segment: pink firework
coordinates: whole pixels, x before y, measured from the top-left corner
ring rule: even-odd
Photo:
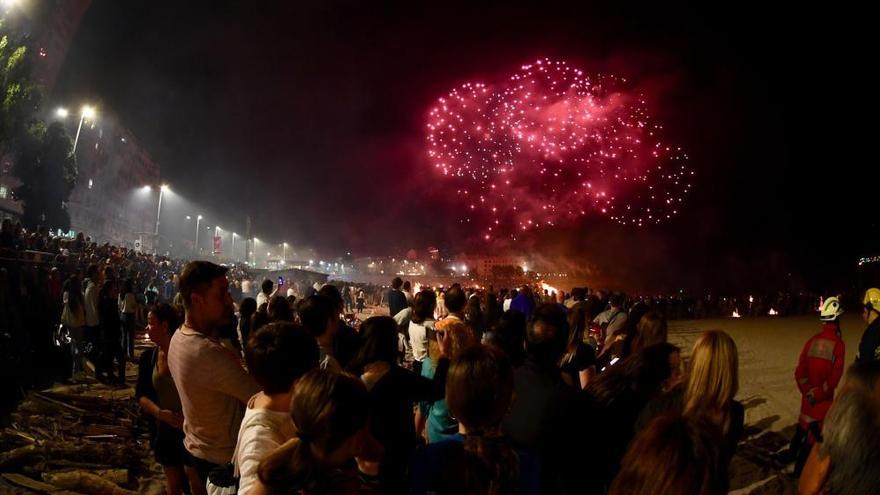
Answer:
[[[514,238],[519,233],[597,212],[623,225],[659,224],[677,214],[689,189],[693,172],[686,166],[687,156],[681,148],[665,144],[660,137],[662,126],[651,119],[644,96],[628,89],[626,79],[608,75],[587,75],[563,61],[541,59],[495,84],[465,83],[437,101],[429,113],[427,126],[428,155],[435,170],[454,184],[456,192],[464,202],[466,214],[461,221],[479,227],[485,240],[505,236]]]

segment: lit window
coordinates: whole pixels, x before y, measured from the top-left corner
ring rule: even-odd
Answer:
[[[6,186],[4,185],[0,185],[0,199],[7,199],[8,195],[8,190]]]
[[[93,180],[91,179],[89,179],[88,184],[88,189],[90,189],[91,190],[93,186]]]

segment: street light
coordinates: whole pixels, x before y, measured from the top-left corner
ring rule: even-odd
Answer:
[[[8,11],[20,3],[21,0],[0,0],[0,7],[2,7],[2,11]]]
[[[230,255],[233,262],[235,261],[235,250],[234,252],[235,246],[235,239],[237,235],[234,231],[232,234],[231,251]]]
[[[218,226],[215,226],[215,230],[214,235],[215,238],[220,236],[220,233],[223,229]],[[214,252],[215,256],[217,255],[216,251],[215,253]]]
[[[203,219],[203,215],[198,215],[195,230],[194,254],[194,256],[197,255],[198,246],[199,234],[200,221]]]
[[[66,108],[60,107],[56,110],[56,115],[58,118],[65,119],[69,116],[69,112]]]
[[[159,231],[162,200],[165,192],[170,190],[166,184],[161,184],[159,191],[159,195],[157,211],[155,226],[154,237],[154,252],[158,252]],[[145,186],[149,188],[151,186]]]
[[[81,114],[75,139],[72,152],[75,155],[76,150],[83,122],[86,119],[94,119],[96,112],[95,108],[88,105],[84,105],[81,110],[80,114]],[[65,115],[68,113],[64,110]]]

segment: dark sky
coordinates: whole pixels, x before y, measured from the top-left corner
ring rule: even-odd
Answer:
[[[257,235],[313,246],[323,253],[390,254],[436,244],[450,251],[473,250],[468,241],[474,234],[456,226],[453,196],[431,184],[424,155],[422,125],[432,100],[463,81],[496,77],[540,56],[562,58],[589,71],[613,70],[652,88],[656,114],[665,124],[668,139],[687,148],[698,177],[685,213],[662,227],[632,231],[594,218],[554,231],[543,231],[518,247],[595,266],[602,274],[652,286],[715,286],[762,283],[793,271],[809,285],[837,283],[838,274],[851,269],[858,255],[880,251],[876,191],[880,178],[872,148],[876,102],[869,74],[869,30],[855,13],[809,10],[804,7],[734,7],[720,12],[693,5],[617,6],[623,2],[530,3],[418,2],[379,5],[375,2],[177,2],[96,0],[86,14],[61,74],[55,96],[60,100],[98,98],[132,130],[161,165],[163,176],[180,194],[229,219],[223,222],[243,231],[245,214],[251,215]]]

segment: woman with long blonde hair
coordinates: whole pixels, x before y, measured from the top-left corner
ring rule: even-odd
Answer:
[[[652,418],[670,409],[679,411],[685,416],[702,418],[718,427],[724,436],[727,459],[731,458],[743,431],[744,411],[742,404],[733,399],[738,391],[738,353],[735,341],[726,333],[718,329],[702,333],[695,343],[690,358],[690,371],[685,383],[648,405],[637,423],[637,429],[641,429]]]
[[[726,436],[733,430],[737,430],[737,425],[731,423],[736,418],[731,417],[735,396],[738,391],[738,352],[733,339],[723,331],[715,330],[704,332],[695,343],[690,361],[690,371],[685,392],[683,414],[688,415],[702,415],[717,425]],[[741,423],[738,428],[742,429]]]

